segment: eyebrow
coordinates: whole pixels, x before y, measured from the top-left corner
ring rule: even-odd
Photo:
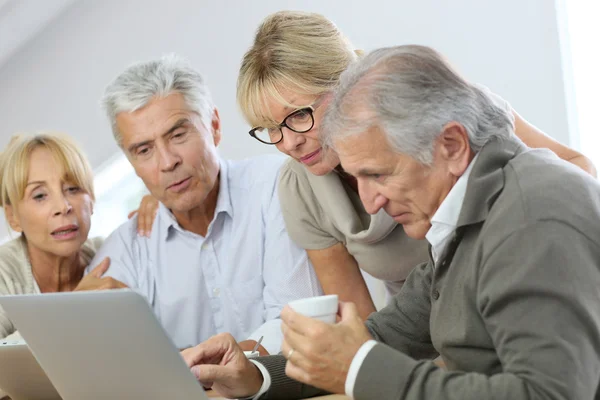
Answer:
[[[171,128],[161,135],[161,137],[167,136],[169,135],[186,124],[190,122],[189,118],[185,117],[181,118],[174,123]],[[132,153],[138,148],[151,143],[154,140],[147,140],[137,143],[135,143],[129,146],[128,149],[129,152]]]
[[[288,105],[284,105],[284,110],[289,110],[295,108],[297,109],[299,107],[295,105],[292,107],[291,107]],[[288,104],[292,104],[293,105],[296,100],[296,98],[292,98],[292,100],[291,101],[287,101]]]
[[[361,168],[355,173],[357,174],[350,174],[356,177],[359,176],[370,176],[374,174],[381,174],[381,172],[378,172],[374,170],[367,168]]]
[[[43,181],[31,181],[33,182],[28,182],[26,186],[27,187],[29,187],[31,185],[35,185],[44,184],[47,182]]]

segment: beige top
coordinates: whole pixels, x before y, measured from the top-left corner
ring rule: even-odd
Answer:
[[[25,241],[20,237],[0,246],[0,295],[9,295],[41,293],[38,285],[34,278],[28,255]],[[93,238],[86,241],[82,247],[82,255],[83,259],[86,264],[90,262],[103,242],[103,238]],[[2,308],[0,306],[0,339],[5,338],[15,332],[15,328]]]
[[[374,277],[383,280],[390,295],[395,295],[415,265],[428,261],[428,244],[425,240],[419,241],[407,237],[402,227],[398,224],[381,209],[378,214],[371,216],[367,213],[357,193],[334,171],[322,176],[316,176],[307,171],[302,165],[294,160],[289,160],[282,168],[280,178],[279,193],[281,205],[288,233],[297,244],[308,250],[324,249],[343,242],[349,252],[356,260],[360,268]],[[513,114],[510,104],[484,86],[475,85],[491,97],[496,105]]]
[[[414,266],[428,259],[427,242],[411,239],[404,232],[403,228],[382,210],[375,215],[369,215],[364,208],[358,194],[334,171],[322,176],[313,175],[303,166],[294,160],[289,160],[282,168],[280,178],[279,193],[281,205],[288,233],[297,244],[308,250],[316,250],[328,248],[338,243],[343,243],[362,269],[376,278],[383,280],[390,294],[396,293]]]

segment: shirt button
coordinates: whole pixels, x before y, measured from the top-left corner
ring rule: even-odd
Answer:
[[[206,250],[209,249],[209,244],[207,243],[203,243],[205,244],[202,244],[201,248],[202,250]]]
[[[220,289],[218,288],[214,288],[213,290],[213,294],[216,298],[217,297],[220,295]]]
[[[434,290],[432,294],[432,296],[434,300],[438,300],[440,295],[438,290]]]

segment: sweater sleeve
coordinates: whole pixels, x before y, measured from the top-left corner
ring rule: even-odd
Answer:
[[[271,377],[271,386],[268,391],[261,396],[259,400],[280,400],[308,398],[328,394],[328,393],[320,389],[301,383],[290,378],[285,373],[285,368],[287,360],[281,355],[261,357],[253,359],[265,366]]]
[[[360,368],[354,389],[355,399],[425,400],[430,399],[465,400],[509,399],[514,400],[562,400],[598,398],[598,383],[600,379],[600,316],[596,301],[600,284],[600,271],[598,267],[598,250],[595,243],[583,237],[572,227],[556,221],[543,221],[520,228],[482,259],[477,293],[478,313],[483,320],[502,366],[502,371],[491,375],[478,371],[445,371],[429,361],[417,360],[380,342],[369,353]],[[406,319],[406,315],[397,314],[399,319]]]
[[[0,247],[0,296],[8,295],[23,294],[27,286],[24,278],[26,274],[31,272],[24,269],[30,268],[29,263],[24,252],[20,246],[19,239],[14,240],[1,246]],[[14,333],[16,329],[8,317],[1,305],[0,308],[0,340]]]

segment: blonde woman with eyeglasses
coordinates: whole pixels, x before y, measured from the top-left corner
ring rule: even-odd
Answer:
[[[356,180],[344,172],[336,155],[323,149],[319,140],[319,126],[330,100],[330,93],[337,84],[340,74],[361,55],[334,24],[322,15],[303,12],[281,11],[267,17],[258,28],[253,45],[244,56],[239,73],[236,98],[246,120],[253,128],[249,134],[266,145],[273,145],[292,159],[281,169],[279,195],[289,235],[301,246],[306,249],[325,293],[338,294],[341,300],[355,302],[363,319],[376,310],[360,270],[384,281],[390,295],[397,293],[412,268],[428,258],[427,242],[408,238],[400,225],[382,211],[370,216],[361,203]],[[487,91],[496,104],[509,110],[514,119],[516,135],[530,147],[544,147],[554,151],[560,157],[595,175],[594,166],[586,157],[552,139],[520,117],[504,99]]]

